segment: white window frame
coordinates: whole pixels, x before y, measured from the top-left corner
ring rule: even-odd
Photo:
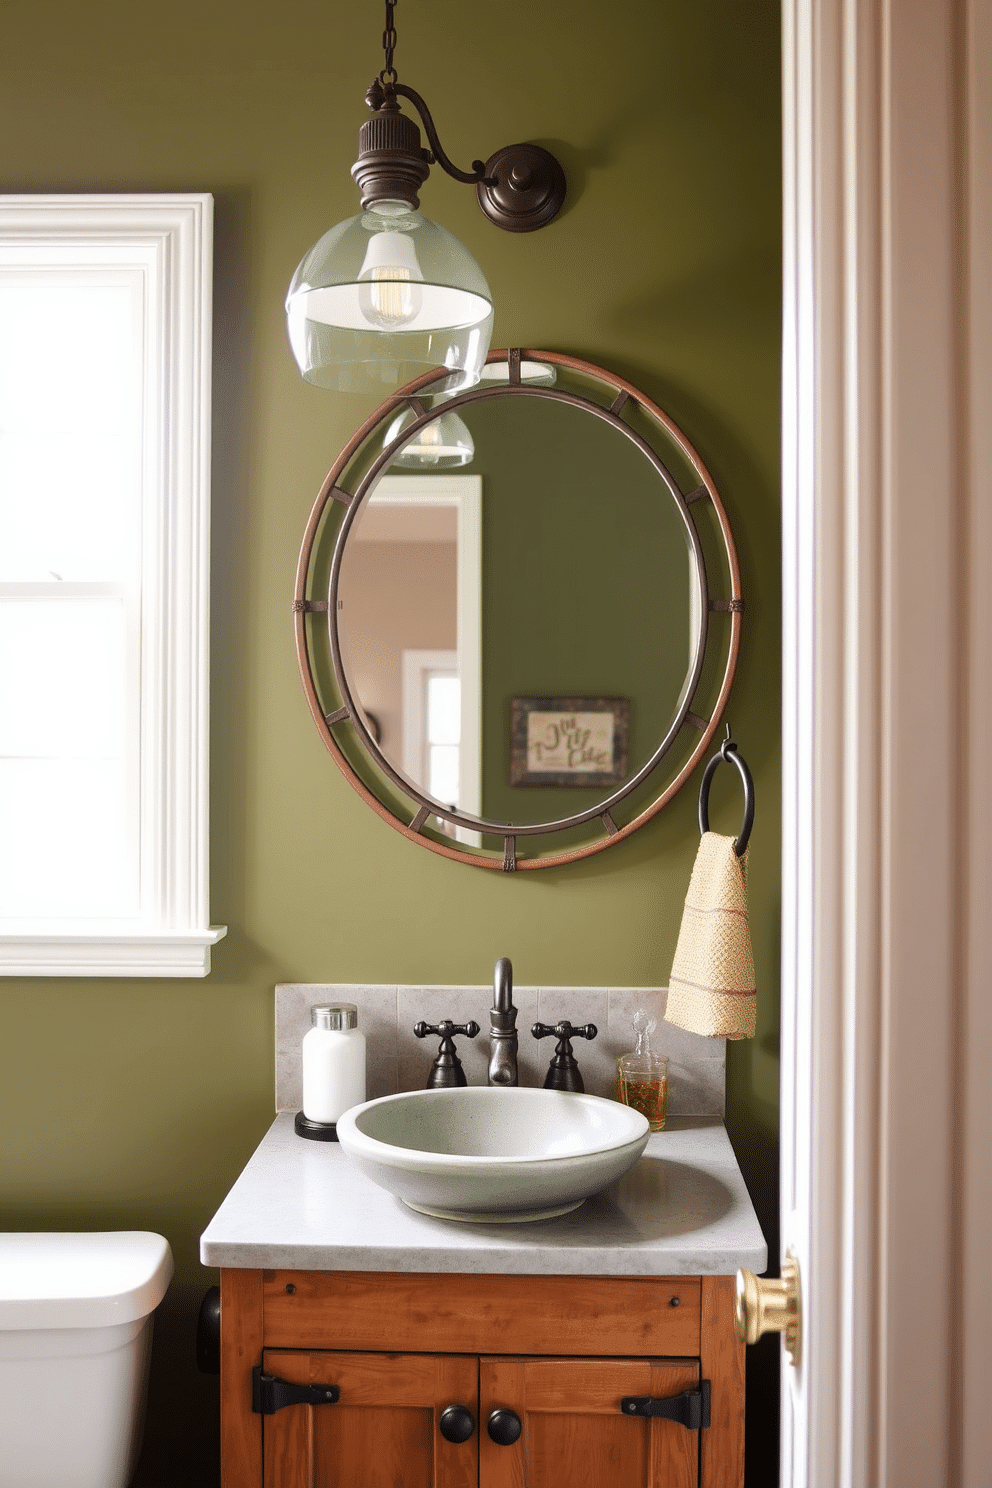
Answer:
[[[210,923],[208,839],[209,567],[212,263],[212,197],[207,194],[156,195],[0,196],[0,267],[49,265],[125,267],[142,275],[145,313],[140,670],[140,830],[139,909],[132,920],[0,919],[0,968],[5,976],[202,977],[210,971],[210,949],[227,931]]]
[[[401,656],[401,692],[403,771],[408,778],[426,792],[430,778],[426,696],[428,680],[432,674],[447,673],[458,678],[458,651],[446,649],[403,649]],[[463,800],[460,787],[458,801],[453,804],[463,811],[469,809]]]

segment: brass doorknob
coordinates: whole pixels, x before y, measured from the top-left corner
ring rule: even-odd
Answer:
[[[735,1309],[735,1327],[738,1338],[749,1344],[755,1343],[765,1332],[783,1332],[785,1345],[794,1365],[799,1363],[801,1332],[801,1300],[799,1267],[795,1256],[790,1250],[781,1262],[781,1279],[761,1279],[748,1269],[738,1269],[736,1280]]]

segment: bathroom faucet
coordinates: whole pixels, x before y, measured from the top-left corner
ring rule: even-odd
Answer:
[[[516,1086],[518,1082],[517,1061],[517,1037],[515,1026],[517,1011],[512,1002],[512,966],[509,958],[503,957],[496,962],[494,977],[494,1002],[490,1014],[490,1056],[488,1082],[491,1086]]]

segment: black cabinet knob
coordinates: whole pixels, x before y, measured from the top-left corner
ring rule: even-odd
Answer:
[[[497,1408],[490,1414],[487,1425],[489,1436],[496,1444],[506,1446],[514,1444],[520,1437],[522,1430],[522,1426],[519,1416],[513,1411],[507,1408]]]
[[[442,1435],[447,1441],[454,1443],[463,1443],[471,1437],[475,1429],[475,1419],[471,1412],[463,1406],[453,1404],[446,1407],[442,1412],[439,1419],[439,1428]]]

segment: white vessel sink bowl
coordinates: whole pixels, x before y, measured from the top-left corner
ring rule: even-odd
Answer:
[[[639,1158],[650,1134],[647,1118],[624,1105],[594,1096],[526,1088],[465,1087],[451,1090],[422,1090],[385,1097],[351,1108],[337,1121],[337,1138],[347,1154],[373,1182],[395,1194],[412,1209],[441,1218],[481,1222],[503,1222],[546,1219],[568,1212],[627,1172]]]

